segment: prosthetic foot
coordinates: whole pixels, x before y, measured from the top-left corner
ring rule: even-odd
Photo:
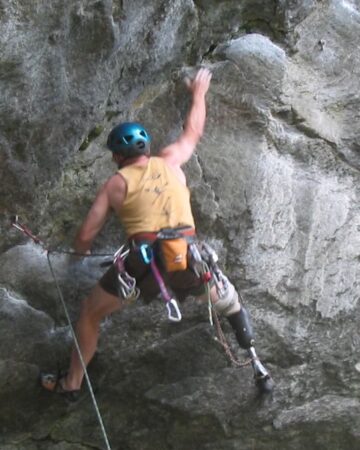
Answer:
[[[247,351],[252,360],[252,365],[254,372],[254,377],[256,385],[262,393],[269,393],[273,390],[274,386],[274,382],[272,378],[267,370],[258,358],[254,347],[252,345]]]
[[[272,391],[274,387],[274,382],[269,373],[257,356],[254,346],[254,336],[249,316],[245,308],[242,306],[239,312],[229,315],[227,318],[235,332],[236,337],[240,347],[246,350],[251,359],[254,373],[255,384],[262,393],[268,393]]]

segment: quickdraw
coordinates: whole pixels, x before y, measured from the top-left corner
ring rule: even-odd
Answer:
[[[168,318],[170,321],[177,322],[181,321],[182,317],[180,310],[176,301],[174,298],[172,298],[167,289],[163,279],[155,261],[155,260],[152,248],[149,244],[140,244],[139,249],[140,253],[145,264],[149,264],[151,268],[153,274],[159,286],[162,298],[165,301],[168,314]]]
[[[44,249],[48,250],[47,249],[44,243],[36,236],[32,233],[28,227],[24,225],[19,222],[19,216],[16,215],[11,218],[11,226],[16,229],[20,231],[24,234],[32,239],[35,243],[41,245]]]
[[[136,279],[128,274],[125,268],[125,260],[131,250],[125,249],[125,245],[123,245],[115,252],[114,256],[113,263],[117,269],[118,275],[117,275],[119,283],[120,296],[125,300],[135,301],[140,295],[140,290],[136,286]]]

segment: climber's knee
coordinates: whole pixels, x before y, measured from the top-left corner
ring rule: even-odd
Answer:
[[[231,315],[240,311],[239,297],[236,291],[234,286],[227,280],[227,284],[226,289],[222,292],[218,294],[218,298],[216,302],[214,302],[214,308],[218,313],[227,317]]]
[[[94,322],[94,323],[99,322],[107,316],[121,308],[122,304],[119,300],[119,298],[107,292],[98,284],[97,284],[90,293],[88,297],[84,299],[81,306],[80,315],[81,318],[87,320]]]
[[[236,337],[239,344],[241,348],[248,349],[253,346],[254,342],[254,335],[249,316],[247,311],[242,305],[240,311],[226,317],[228,320],[235,332]]]

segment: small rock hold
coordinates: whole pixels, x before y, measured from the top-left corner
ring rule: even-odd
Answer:
[[[326,41],[322,39],[319,39],[318,42],[318,44],[320,51],[323,51],[325,46]]]

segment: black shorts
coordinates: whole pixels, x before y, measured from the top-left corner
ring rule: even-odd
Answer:
[[[203,280],[196,275],[194,271],[190,268],[183,271],[167,272],[162,267],[161,261],[157,261],[157,265],[167,287],[175,294],[176,298],[180,301],[184,300],[187,296],[198,296],[202,295],[206,292]],[[152,273],[150,265],[145,263],[137,250],[131,249],[131,250],[125,261],[125,267],[127,272],[136,279],[137,286],[140,290],[141,296],[148,301],[159,295],[160,289],[158,284]],[[99,281],[100,286],[108,293],[117,296],[119,295],[118,287],[117,270],[113,264]]]

